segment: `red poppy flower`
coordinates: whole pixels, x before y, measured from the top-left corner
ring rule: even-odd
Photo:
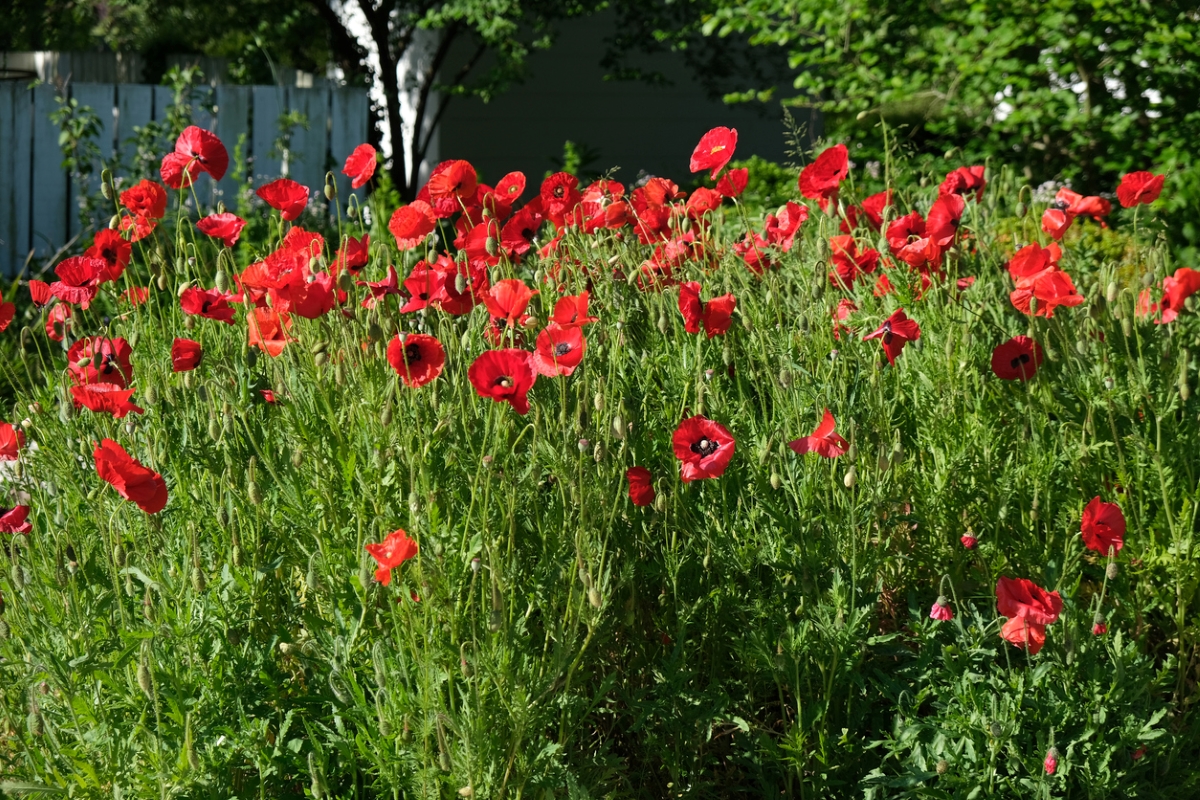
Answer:
[[[1055,207],[1064,208],[1070,217],[1090,216],[1096,221],[1102,223],[1101,217],[1111,213],[1111,202],[1106,199],[1095,196],[1084,196],[1068,188],[1064,187],[1057,192],[1055,199]]]
[[[0,292],[0,333],[8,328],[15,314],[15,304],[11,302],[3,302],[3,296]]]
[[[410,313],[439,303],[448,297],[445,287],[447,276],[445,272],[428,266],[425,261],[420,261],[414,266],[413,270],[403,284],[405,289],[409,294],[410,298],[400,309],[400,313]]]
[[[336,274],[340,274],[344,270],[354,275],[369,262],[369,245],[370,237],[368,233],[359,238],[347,237],[343,246],[336,253],[332,271]]]
[[[720,207],[724,197],[714,190],[703,187],[697,187],[689,197],[685,205],[685,209],[689,219],[698,220]]]
[[[495,186],[495,194],[511,207],[521,196],[526,188],[526,176],[521,172],[515,171],[505,175]]]
[[[1016,616],[1009,619],[1002,627],[1000,634],[1003,639],[1020,648],[1027,650],[1030,655],[1035,655],[1043,648],[1045,641],[1045,626],[1022,616]]]
[[[175,152],[164,155],[160,165],[160,176],[167,187],[173,190],[180,190],[195,183],[196,178],[202,170],[200,163],[187,155]]]
[[[578,295],[568,295],[561,298],[556,302],[551,320],[563,327],[577,327],[596,322],[598,318],[589,316],[589,292],[585,290]]]
[[[800,438],[789,442],[789,446],[798,456],[811,452],[826,458],[835,458],[844,454],[850,446],[846,440],[835,432],[835,419],[827,407],[824,411],[822,420],[812,435]]]
[[[72,315],[71,306],[61,303],[56,305],[49,311],[45,324],[45,329],[48,337],[55,341],[61,342],[64,338],[68,322]]]
[[[1027,579],[1016,579],[1000,576],[996,590],[998,611],[1000,615],[1011,618],[1022,617],[1041,625],[1048,625],[1057,621],[1064,605],[1058,592],[1048,592]]]
[[[444,162],[435,169],[428,182],[427,186],[431,198],[435,200],[446,198],[457,198],[462,199],[471,198],[476,194],[477,184],[477,176],[476,171],[470,163],[464,160],[455,160],[448,162]]]
[[[283,219],[289,221],[297,219],[307,206],[309,198],[309,188],[289,179],[281,178],[258,188],[255,193],[270,206],[280,212]]]
[[[352,189],[357,189],[365,185],[375,172],[377,161],[375,148],[366,143],[358,145],[347,158],[342,171],[346,175],[352,179],[351,185]]]
[[[1126,521],[1120,506],[1115,503],[1104,502],[1097,496],[1088,503],[1084,510],[1081,521],[1081,532],[1084,543],[1087,548],[1103,555],[1108,555],[1110,551],[1119,552],[1123,546],[1123,540],[1126,530]]]
[[[387,360],[408,387],[417,388],[430,382],[441,374],[445,361],[445,352],[439,340],[429,334],[409,333],[402,337],[398,335],[390,341],[387,350]]]
[[[1118,200],[1123,207],[1130,208],[1140,204],[1150,204],[1160,197],[1166,175],[1158,175],[1145,171],[1136,171],[1123,176],[1116,192]]]
[[[51,301],[54,296],[48,283],[35,279],[29,279],[28,286],[32,301],[36,307],[42,308]]]
[[[53,295],[66,303],[77,304],[83,309],[87,309],[91,301],[95,297],[101,279],[107,276],[108,271],[107,264],[102,259],[85,256],[77,256],[66,259],[55,267],[55,274],[60,278],[49,285]]]
[[[367,287],[369,294],[362,302],[362,306],[369,308],[390,295],[398,295],[402,294],[399,278],[394,266],[389,264],[387,278],[383,281],[376,282],[356,281],[357,285]]]
[[[877,267],[880,255],[875,249],[868,249],[860,253],[854,237],[849,235],[832,236],[830,240],[831,253],[830,260],[834,270],[829,276],[831,284],[848,290],[864,274],[874,273]]]
[[[551,175],[544,180],[541,186],[540,193],[544,214],[558,227],[562,227],[568,214],[574,211],[582,199],[582,195],[578,189],[578,177],[565,172],[559,172]]]
[[[973,166],[969,167],[960,167],[947,174],[939,189],[939,194],[956,194],[962,196],[974,194],[977,202],[981,201],[986,184],[984,166]]]
[[[1055,208],[1048,208],[1043,214],[1041,226],[1043,231],[1048,234],[1055,240],[1060,240],[1073,221],[1073,217],[1069,216],[1064,210]]]
[[[507,402],[521,415],[527,414],[529,409],[527,394],[536,381],[537,374],[533,367],[530,353],[519,349],[486,350],[477,357],[468,370],[468,377],[479,397],[490,398],[496,402]]]
[[[135,216],[153,220],[161,219],[166,214],[167,195],[162,186],[155,182],[144,179],[137,184],[121,192],[119,197],[121,204]]]
[[[317,319],[330,311],[336,303],[333,278],[330,273],[323,272],[313,276],[310,280],[294,279],[282,287],[271,292],[272,307],[284,314],[293,314],[308,319]]]
[[[1044,355],[1043,348],[1035,340],[1023,335],[1012,338],[996,347],[992,353],[991,367],[995,375],[1002,380],[1017,380],[1024,381],[1032,379],[1041,365]]]
[[[396,210],[389,221],[388,228],[395,238],[398,248],[402,251],[414,248],[421,244],[437,225],[433,210],[428,203],[421,200],[414,200],[413,202]]]
[[[725,334],[730,326],[732,313],[736,305],[736,299],[731,293],[703,303],[700,298],[701,286],[698,282],[688,282],[680,285],[678,305],[685,322],[685,331],[694,334],[699,333],[702,324],[708,338]]]
[[[726,166],[731,159],[736,148],[737,138],[737,129],[722,127],[716,127],[704,134],[691,155],[690,164],[690,171],[694,173],[710,170],[710,178],[715,179],[718,172]]]
[[[278,357],[288,342],[294,340],[286,333],[292,327],[292,321],[288,315],[267,307],[252,308],[248,318],[249,329],[247,342],[274,357]]]
[[[125,388],[133,378],[133,369],[131,361],[132,349],[127,340],[122,337],[86,337],[74,343],[68,351],[68,372],[74,384],[109,383]]]
[[[938,621],[948,621],[952,620],[954,616],[953,611],[946,601],[944,597],[939,597],[932,607],[929,615],[931,619]]]
[[[576,326],[565,327],[550,321],[537,337],[536,349],[532,356],[532,363],[536,371],[541,375],[550,377],[571,375],[581,362],[586,349],[586,341],[580,327]]]
[[[748,231],[742,240],[734,244],[733,248],[734,252],[740,255],[748,268],[757,275],[762,276],[766,270],[773,266],[773,262],[767,250],[769,242],[755,231]]]
[[[965,202],[961,195],[955,194],[939,195],[934,202],[926,219],[926,235],[940,248],[944,249],[950,246],[955,241],[965,208]]]
[[[646,467],[635,466],[627,469],[626,476],[629,486],[629,496],[631,501],[635,506],[642,507],[650,506],[654,501],[656,494],[653,486],[651,473]]]
[[[183,313],[220,321],[233,325],[234,315],[234,310],[229,302],[236,299],[236,295],[224,293],[216,289],[202,289],[194,287],[188,287],[180,297],[180,303]]]
[[[899,356],[907,342],[916,340],[920,338],[920,327],[914,320],[909,319],[902,308],[896,311],[877,329],[872,333],[864,337],[864,341],[879,338],[890,365],[894,365],[895,359]]]
[[[721,477],[735,452],[735,439],[725,427],[703,416],[697,415],[683,420],[673,434],[672,444],[675,455],[681,462],[681,477],[684,482]]]
[[[98,476],[113,486],[122,497],[137,504],[146,513],[154,514],[162,510],[168,499],[167,487],[161,475],[146,467],[127,453],[117,442],[106,438],[94,450],[95,465]]]
[[[180,338],[174,338],[171,353],[173,372],[185,372],[193,370],[200,365],[203,352],[200,344],[192,340]]]
[[[1054,315],[1054,309],[1060,306],[1073,307],[1085,303],[1085,298],[1078,294],[1070,276],[1055,266],[1031,278],[1018,282],[1016,289],[1009,295],[1014,307],[1025,314],[1050,318]],[[1037,302],[1036,309],[1031,305],[1033,300]]]
[[[13,424],[0,422],[0,461],[12,461],[18,459],[20,449],[25,446],[25,436],[23,431]]]
[[[391,571],[418,554],[418,545],[414,540],[410,539],[403,529],[399,529],[389,534],[382,543],[369,543],[365,545],[366,551],[375,559],[379,566],[374,574],[377,581],[385,586],[389,585],[391,580]]]
[[[154,220],[139,216],[130,216],[126,215],[121,217],[119,224],[119,231],[123,234],[129,236],[129,242],[134,243],[139,242],[149,236],[153,231],[158,223]]]
[[[532,297],[538,291],[530,290],[520,279],[506,279],[495,283],[483,296],[483,301],[489,313],[494,320],[503,320],[503,327],[511,327],[517,325],[524,325],[528,318],[525,312]]]
[[[212,214],[198,221],[197,228],[203,233],[211,237],[221,239],[225,247],[232,248],[237,244],[240,234],[246,223],[243,219],[232,213],[227,212],[219,214]]]
[[[855,330],[842,323],[849,319],[851,315],[859,310],[857,306],[850,300],[846,298],[839,299],[837,307],[833,310],[834,328],[834,333],[835,339],[840,337],[842,333],[853,333]]]
[[[175,152],[191,159],[202,171],[206,172],[215,180],[219,181],[225,174],[229,161],[228,154],[223,144],[215,134],[193,125],[184,129],[175,143]]]
[[[121,293],[120,297],[134,306],[138,306],[146,302],[149,297],[149,287],[133,286]]]
[[[730,170],[723,175],[716,185],[716,191],[727,198],[734,198],[740,195],[745,189],[748,183],[748,168],[738,168]]]
[[[1160,320],[1164,323],[1169,323],[1175,320],[1182,309],[1187,298],[1200,290],[1200,271],[1185,267],[1181,267],[1176,270],[1173,275],[1164,278],[1163,285],[1164,292],[1161,303],[1162,316]]]
[[[25,505],[18,505],[11,508],[0,508],[0,532],[11,534],[27,534],[31,532],[33,526],[26,520],[31,509]]]
[[[84,252],[84,256],[101,259],[107,264],[107,270],[100,282],[115,281],[122,275],[131,258],[132,244],[121,236],[119,232],[107,228],[103,228],[95,234],[93,245]]]
[[[115,419],[122,419],[129,413],[145,413],[143,409],[131,402],[131,397],[135,390],[110,383],[91,383],[83,385],[75,386],[70,388],[75,408],[85,407],[94,412],[111,414]]]
[[[862,202],[861,207],[872,228],[877,231],[881,229],[885,210],[892,205],[892,190],[888,189],[882,192],[869,196]]]
[[[838,144],[825,150],[811,163],[804,167],[799,176],[798,186],[803,197],[817,200],[821,209],[826,211],[831,200],[836,199],[841,181],[848,176],[849,169],[848,148],[843,144]]]
[[[770,244],[778,246],[784,252],[789,252],[794,243],[794,238],[801,224],[806,221],[809,215],[809,207],[789,201],[774,214],[766,214],[764,232],[767,240]]]

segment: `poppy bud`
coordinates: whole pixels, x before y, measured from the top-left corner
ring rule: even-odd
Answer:
[[[380,415],[380,422],[385,427],[391,424],[393,416],[392,406],[390,400],[384,405]]]
[[[769,479],[771,488],[774,490],[780,489],[782,485],[782,479],[780,475],[776,472],[772,472]]]
[[[1110,376],[1106,376],[1103,381],[1104,385],[1106,389],[1111,391],[1115,384],[1114,379]]]
[[[586,453],[590,448],[590,444],[589,440],[585,438],[578,439],[578,448],[580,453]]]
[[[319,352],[314,357],[314,364],[319,367],[323,367],[328,361],[328,354],[325,352]]]
[[[665,335],[668,331],[670,323],[666,313],[661,313],[657,322],[657,327],[661,334]]]
[[[120,222],[120,214],[114,214],[110,219],[108,225],[108,229],[113,230],[117,230],[119,226]]]
[[[1118,296],[1118,287],[1116,281],[1111,281],[1107,284],[1105,298],[1107,303],[1111,304],[1115,302]]]
[[[993,721],[989,727],[989,733],[994,738],[1000,738],[1003,734],[1003,726],[999,722]]]
[[[102,180],[101,190],[103,195],[106,200],[111,200],[113,191],[112,180],[112,174],[110,169],[104,168],[101,175],[101,182]]]
[[[784,389],[789,388],[793,380],[793,374],[790,369],[785,368],[780,370],[778,378],[780,384]]]
[[[335,184],[327,183],[324,187],[324,194],[327,200],[331,202],[336,199],[337,193]]]
[[[27,718],[27,723],[30,733],[37,738],[43,736],[45,731],[44,726],[44,720],[39,709],[35,706]]]
[[[1020,219],[1022,219],[1027,215],[1028,209],[1027,205],[1023,202],[1018,202],[1015,209],[1016,216]]]
[[[852,464],[856,462],[858,453],[857,447],[855,443],[851,443],[846,452],[847,461]]]
[[[605,453],[605,448],[603,442],[596,442],[594,449],[594,461],[599,464],[604,459]]]
[[[851,466],[846,473],[843,480],[844,486],[849,489],[855,487],[857,480],[857,475],[855,466]]]
[[[158,277],[156,281],[157,288],[161,291],[165,291],[167,287],[168,283],[166,274],[162,272]]]
[[[1056,771],[1058,763],[1058,751],[1053,747],[1051,747],[1046,754],[1043,764],[1046,775],[1053,775]]]
[[[345,368],[343,363],[340,360],[335,366],[335,381],[338,386],[342,386],[345,381]]]
[[[939,759],[936,764],[935,770],[938,775],[943,775],[947,773],[949,769],[949,762],[945,759]]]
[[[198,567],[193,567],[191,574],[191,579],[193,587],[196,593],[201,594],[205,592],[206,588],[206,580],[203,571]]]
[[[229,287],[229,281],[227,273],[222,269],[218,269],[215,278],[215,286],[217,290],[223,293],[228,291]]]
[[[256,506],[260,505],[263,501],[263,496],[258,483],[251,479],[247,485],[247,494],[252,504]]]
[[[890,461],[887,455],[883,453],[880,453],[877,460],[877,469],[881,472],[887,471],[890,466]]]
[[[148,699],[153,700],[153,680],[151,671],[144,652],[137,668],[137,681],[139,686]]]
[[[602,598],[598,590],[593,587],[588,589],[587,594],[589,603],[595,608],[599,609],[602,605]]]
[[[1121,328],[1123,335],[1127,338],[1132,337],[1133,332],[1131,319],[1127,316],[1121,319]]]
[[[24,568],[18,564],[13,564],[10,577],[14,589],[19,592],[22,591],[26,584],[26,580]]]
[[[485,250],[489,256],[495,256],[499,253],[498,243],[494,236],[488,236],[485,240]]]
[[[221,433],[221,426],[216,416],[211,416],[209,420],[207,432],[210,439],[215,442],[215,441],[219,440]]]
[[[654,507],[655,511],[661,513],[665,512],[667,505],[667,500],[665,494],[659,493],[655,496]]]

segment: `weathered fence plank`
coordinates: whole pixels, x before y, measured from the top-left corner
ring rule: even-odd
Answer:
[[[136,129],[142,128],[152,121],[154,87],[148,85],[120,84],[117,89],[117,100],[118,116],[116,137],[118,141],[121,169],[126,183],[136,183],[141,177],[141,167],[138,163],[138,150],[136,142]]]
[[[369,114],[369,101],[366,91],[346,88],[333,89],[332,96],[330,127],[330,153],[337,182],[339,199],[344,208],[351,192],[350,181],[341,171],[346,159],[357,146],[367,141],[367,130]],[[354,192],[361,202],[365,197],[365,190],[361,188]]]
[[[251,86],[219,85],[216,90],[217,119],[215,132],[225,145],[230,155],[230,166],[225,176],[218,184],[219,196],[230,208],[234,208],[237,200],[238,184],[234,177],[240,157],[240,165],[244,171],[247,165],[250,145],[250,122]]]
[[[71,95],[80,105],[90,107],[99,117],[101,129],[96,143],[99,151],[99,159],[91,165],[92,170],[86,191],[89,197],[97,198],[97,202],[103,202],[99,197],[102,168],[112,161],[115,129],[114,112],[116,89],[115,84],[75,83],[70,86]],[[93,208],[93,219],[81,226],[81,200],[79,187],[73,179],[69,184],[70,198],[70,212],[69,229],[73,234],[82,228],[95,226],[100,218],[107,220],[112,213],[111,206]]]
[[[256,186],[279,177],[282,165],[279,153],[273,153],[276,139],[279,135],[278,121],[281,114],[287,110],[287,89],[283,87],[269,86],[254,86],[252,90],[252,133],[251,145],[253,182]]]
[[[37,257],[48,257],[68,240],[68,178],[62,167],[63,155],[59,146],[59,129],[51,119],[51,114],[57,109],[56,88],[42,83],[33,89],[33,116],[32,163],[35,183],[32,201],[32,236],[31,245]]]
[[[290,92],[290,108],[303,114],[307,121],[307,127],[301,126],[296,128],[292,136],[289,151],[289,177],[310,188],[313,197],[323,199],[322,195],[328,150],[329,92],[323,89],[303,89],[291,88]]]

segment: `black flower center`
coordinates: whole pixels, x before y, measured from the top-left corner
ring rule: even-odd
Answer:
[[[1030,363],[1031,359],[1030,355],[1027,353],[1022,353],[1011,361],[1011,367],[1014,369],[1018,369],[1022,366]]]
[[[710,456],[718,449],[718,443],[705,437],[702,437],[691,445],[691,450],[703,458]]]
[[[494,380],[493,385],[497,387],[510,388],[514,385],[511,376],[501,375]]]
[[[414,343],[406,344],[404,351],[406,363],[412,363],[421,361],[422,359],[420,347]]]
[[[565,343],[559,343],[555,345],[554,353],[556,357],[560,357],[569,353],[571,349],[569,344]]]
[[[554,197],[561,199],[565,194],[565,187],[561,186],[556,186],[553,191]]]

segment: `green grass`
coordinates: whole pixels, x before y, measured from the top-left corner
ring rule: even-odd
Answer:
[[[89,797],[722,798],[1195,797],[1198,566],[1193,551],[1200,465],[1200,408],[1192,397],[1200,325],[1194,312],[1161,327],[1132,315],[1136,292],[1180,266],[1127,219],[1115,232],[1076,221],[1061,262],[1089,302],[1034,321],[1013,309],[1005,263],[1018,244],[1038,238],[1038,210],[1017,218],[1018,183],[996,169],[981,204],[968,204],[968,239],[949,271],[978,278],[961,296],[947,280],[924,295],[873,296],[870,281],[857,287],[853,334],[834,339],[826,244],[838,225],[815,209],[792,250],[759,279],[730,250],[748,223],[732,205],[713,227],[714,261],[685,263],[677,277],[703,282],[705,299],[732,291],[738,306],[727,336],[686,335],[675,290],[647,291],[612,276],[614,265],[631,275],[651,252],[629,235],[567,233],[558,255],[561,285],[539,281],[553,265],[532,258],[492,269],[492,278],[520,277],[536,288],[527,348],[561,295],[591,289],[594,315],[583,365],[571,377],[538,379],[527,417],[476,395],[465,373],[485,342],[486,312],[397,314],[397,297],[367,313],[355,288],[343,314],[295,320],[294,341],[275,359],[247,348],[244,311],[233,326],[182,316],[175,290],[183,280],[213,286],[217,250],[188,224],[160,228],[166,275],[144,306],[117,305],[117,291],[149,280],[154,247],[138,246],[129,274],[76,317],[74,333],[124,336],[134,343],[134,400],[147,410],[120,420],[70,407],[65,354],[28,309],[3,337],[24,346],[3,364],[30,440],[9,486],[30,496],[32,534],[0,536],[8,555],[0,582],[0,791],[23,794],[8,778]],[[1066,607],[1034,657],[1000,639],[994,589],[1001,574],[1060,591]],[[682,418],[699,412],[725,425],[736,438],[736,454],[722,478],[682,484],[670,437]],[[107,436],[165,477],[171,498],[162,513],[148,517],[96,476],[90,453]],[[405,389],[369,336],[421,329],[436,336],[447,350],[444,374],[422,389]],[[1095,495],[1120,504],[1130,524],[1116,577],[1079,540],[1081,509]],[[1048,358],[1034,381],[1006,384],[989,371],[992,348],[1023,332],[1045,345]],[[382,588],[363,546],[403,527],[421,550]],[[921,325],[922,336],[889,368],[878,342],[861,340],[900,305]],[[787,441],[812,433],[827,406],[854,449],[837,460],[793,454]],[[364,279],[381,280],[390,259],[404,275],[416,256],[396,253],[378,222]],[[900,211],[927,210],[941,177],[901,174]],[[660,500],[646,509],[629,503],[624,470],[635,464],[650,468]],[[176,335],[200,340],[206,353],[197,372],[173,375],[169,350]],[[954,621],[928,619],[940,593],[950,596]],[[173,258],[183,240],[197,246],[195,265]],[[1053,777],[1041,765],[1051,745],[1060,753]],[[958,542],[968,529],[980,540],[974,551]],[[1091,635],[1097,612],[1111,632]]]

